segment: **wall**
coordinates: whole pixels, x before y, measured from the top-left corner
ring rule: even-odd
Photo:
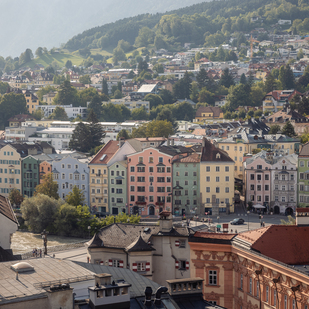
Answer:
[[[11,241],[11,236],[13,233],[17,231],[18,227],[16,223],[6,217],[1,214],[0,215],[0,246],[4,249],[10,249]]]

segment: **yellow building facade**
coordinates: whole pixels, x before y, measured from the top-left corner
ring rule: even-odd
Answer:
[[[11,190],[15,188],[22,192],[21,181],[21,169],[22,171],[20,154],[11,145],[7,145],[0,149],[0,193],[6,197],[8,197]]]
[[[210,211],[215,205],[215,207],[219,206],[219,212],[226,212],[228,206],[230,212],[234,212],[234,162],[227,154],[206,140],[205,145],[203,148],[200,165],[200,187],[201,203],[205,208],[205,212]]]

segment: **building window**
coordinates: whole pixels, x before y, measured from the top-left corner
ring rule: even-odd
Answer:
[[[206,166],[206,172],[210,172],[210,166]]]
[[[209,285],[217,285],[217,271],[215,270],[209,270],[209,274],[208,272],[209,278]]]
[[[261,180],[261,174],[258,174],[257,176],[257,180]]]
[[[254,174],[250,174],[250,180],[254,180],[255,176],[254,178],[255,175]]]
[[[256,297],[259,297],[259,281],[257,281],[256,284]]]
[[[269,175],[267,174],[265,174],[265,180],[269,180]]]
[[[265,185],[265,191],[269,191],[269,185]]]
[[[206,178],[206,182],[210,182],[210,177],[208,175]]]
[[[252,294],[252,278],[250,278],[249,281],[249,293]]]
[[[243,290],[243,274],[241,274],[240,279],[240,289]]]
[[[225,179],[226,182],[229,182],[229,176],[226,176]]]
[[[225,166],[225,172],[229,172],[229,166]]]
[[[284,295],[284,309],[287,309],[287,295]]]
[[[225,193],[229,193],[229,187],[225,187]]]
[[[209,193],[210,191],[210,187],[206,187],[206,192]]]
[[[179,240],[179,248],[186,248],[186,241],[184,240]]]
[[[220,177],[216,177],[216,182],[220,182]]]
[[[265,301],[268,302],[269,302],[269,286],[266,286],[266,297]]]
[[[137,262],[137,270],[138,272],[142,272],[146,271],[146,262]]]
[[[274,307],[276,307],[277,299],[277,292],[278,291],[274,290],[274,300],[273,304],[274,302]]]
[[[220,172],[220,167],[218,166],[216,166],[216,172]]]
[[[186,270],[186,260],[179,260],[179,270]]]

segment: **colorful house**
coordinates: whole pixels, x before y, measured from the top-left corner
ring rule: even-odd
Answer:
[[[25,196],[32,197],[35,191],[36,186],[38,185],[40,181],[39,176],[39,160],[30,155],[22,159],[22,172],[21,176],[22,188],[22,194]]]
[[[201,205],[205,207],[205,212],[212,212],[212,214],[217,215],[221,212],[234,212],[234,168],[235,164],[225,151],[215,147],[211,142],[204,138],[200,165],[200,183]]]

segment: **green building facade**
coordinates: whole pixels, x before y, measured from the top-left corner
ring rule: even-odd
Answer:
[[[126,161],[118,161],[108,167],[109,197],[109,214],[116,215],[122,212],[128,213],[127,196],[127,165]]]
[[[35,191],[35,187],[39,184],[39,160],[30,155],[22,159],[22,173],[21,177],[22,185],[22,194],[25,196],[32,197]]]
[[[192,217],[195,215],[200,215],[204,212],[201,208],[200,197],[200,188],[199,184],[200,172],[200,155],[196,153],[183,157],[180,157],[173,161],[173,214],[177,216],[181,216]]]
[[[297,202],[297,206],[300,207],[308,207],[309,205],[309,143],[307,142],[302,148],[299,154],[298,161],[298,187]]]

